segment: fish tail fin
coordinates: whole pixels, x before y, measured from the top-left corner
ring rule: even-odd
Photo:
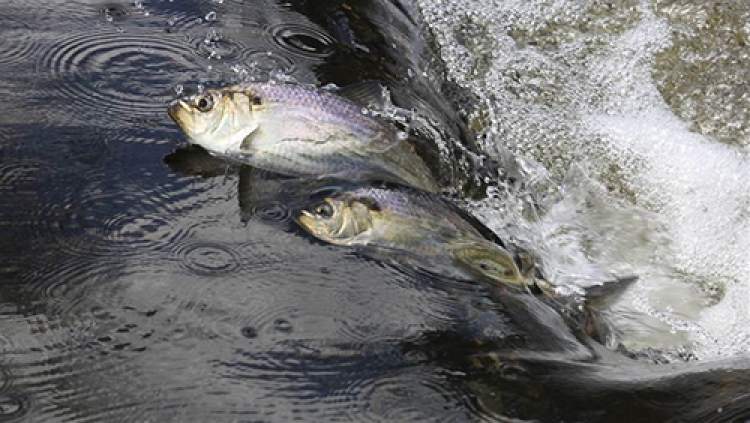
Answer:
[[[394,176],[397,180],[392,182],[397,182],[432,193],[440,192],[440,187],[433,173],[423,159],[416,152],[413,146],[404,140],[399,142],[384,152],[384,162],[396,165],[387,171]]]

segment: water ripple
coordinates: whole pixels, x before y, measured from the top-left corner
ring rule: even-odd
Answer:
[[[356,381],[343,396],[350,398],[354,404],[359,405],[352,411],[358,411],[354,417],[363,418],[367,421],[420,421],[427,420],[436,415],[442,415],[444,421],[461,420],[468,418],[467,413],[477,414],[477,410],[471,408],[467,410],[466,405],[470,394],[451,385],[450,381],[446,374],[442,374],[436,371],[432,373],[422,372],[416,372],[412,371],[403,371],[374,379]]]
[[[243,44],[238,41],[219,32],[214,29],[210,29],[202,38],[196,38],[193,43],[196,53],[200,56],[206,59],[211,60],[235,61],[242,56],[243,52],[246,48]]]
[[[253,205],[248,209],[248,215],[253,216],[265,221],[276,222],[288,222],[292,221],[293,210],[282,203],[277,201],[276,201],[265,204]]]
[[[182,75],[187,78],[196,75],[201,69],[189,47],[181,37],[161,35],[157,38],[151,34],[102,32],[94,34],[85,33],[72,35],[59,41],[46,51],[37,65],[37,70],[42,73],[50,73],[55,79],[49,88],[52,97],[80,111],[97,111],[101,120],[101,113],[119,114],[123,116],[147,116],[164,113],[165,104],[173,98],[172,88],[175,84],[175,77]]]
[[[16,65],[29,62],[39,46],[38,45],[30,29],[24,27],[20,28],[6,28],[2,32],[0,36],[0,64],[5,65]]]
[[[0,394],[0,422],[7,422],[16,421],[27,414],[29,410],[28,401],[22,396],[11,394]]]
[[[293,60],[287,57],[271,51],[264,51],[246,50],[243,54],[242,63],[248,67],[247,71],[251,75],[259,74],[264,75],[277,72],[287,75],[293,74],[296,70],[296,66]]]
[[[38,163],[31,161],[15,161],[17,162],[0,164],[0,191],[7,190],[16,190],[20,186],[28,186],[34,181],[36,173],[40,167]]]
[[[189,272],[203,276],[212,276],[230,273],[238,269],[240,265],[240,258],[239,253],[225,244],[205,242],[190,242],[190,243],[179,245],[173,250],[173,254],[178,257],[183,268]]]
[[[268,28],[274,42],[285,51],[291,54],[308,58],[321,59],[328,57],[334,53],[334,41],[332,37],[322,30],[311,26],[302,25],[295,23],[282,23]]]

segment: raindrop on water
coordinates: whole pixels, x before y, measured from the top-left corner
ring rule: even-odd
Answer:
[[[241,333],[245,338],[252,339],[256,338],[258,334],[257,333],[256,329],[250,326],[246,326],[248,327],[244,327],[241,329]]]

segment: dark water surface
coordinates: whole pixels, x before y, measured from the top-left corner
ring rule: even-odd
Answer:
[[[729,362],[690,368],[661,368],[658,378],[625,358],[579,367],[570,360],[594,361],[598,350],[557,327],[541,305],[501,302],[486,288],[367,258],[350,249],[325,245],[303,234],[292,222],[283,198],[258,202],[256,197],[279,190],[272,176],[222,163],[200,151],[178,147],[184,139],[166,113],[166,104],[181,93],[251,78],[343,85],[373,79],[388,83],[399,106],[417,109],[435,125],[442,152],[455,159],[442,176],[458,187],[470,180],[456,147],[473,148],[449,98],[461,98],[441,77],[441,65],[433,56],[414,6],[388,1],[211,1],[153,0],[148,2],[10,1],[0,2],[0,194],[0,422],[125,421],[503,421],[510,418],[576,421],[655,419],[730,421],[747,417],[747,371]],[[550,354],[530,364],[520,361],[527,349]],[[539,324],[527,323],[537,306]]]

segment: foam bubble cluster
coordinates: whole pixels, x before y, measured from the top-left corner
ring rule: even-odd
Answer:
[[[487,154],[508,150],[523,162],[541,164],[542,171],[531,170],[525,176],[549,178],[554,192],[537,216],[531,216],[510,199],[494,196],[471,207],[494,228],[533,245],[542,254],[546,273],[562,287],[588,283],[613,271],[632,271],[642,276],[638,284],[617,308],[625,333],[633,334],[632,345],[689,350],[700,359],[750,351],[750,329],[740,323],[750,319],[750,306],[736,298],[747,298],[750,237],[750,184],[744,127],[748,120],[736,103],[742,101],[743,91],[727,100],[732,108],[711,107],[719,102],[706,79],[697,78],[689,65],[666,67],[676,52],[702,48],[703,58],[727,58],[727,49],[743,49],[744,31],[738,30],[742,39],[733,43],[701,43],[702,31],[684,31],[686,25],[706,29],[704,8],[680,8],[680,34],[675,39],[675,12],[662,4],[656,11],[648,1],[597,2],[553,1],[419,0],[419,4],[446,65],[447,77],[479,98],[478,106],[466,108],[473,128],[478,129]],[[710,60],[714,81],[739,81],[746,69],[729,60]],[[714,22],[738,22],[732,11],[714,9]]]

